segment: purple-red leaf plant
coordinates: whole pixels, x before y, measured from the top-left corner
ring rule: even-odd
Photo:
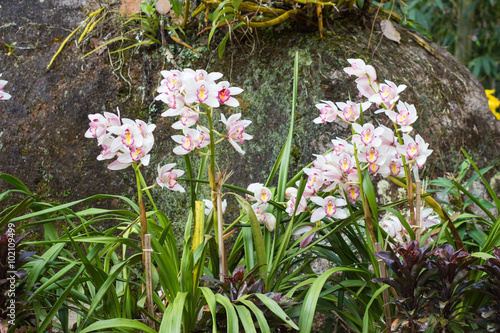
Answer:
[[[468,279],[469,275],[473,268],[471,265],[478,258],[471,257],[469,253],[460,249],[455,251],[452,245],[446,244],[441,248],[437,248],[434,252],[436,258],[429,260],[429,266],[436,271],[436,275],[432,277],[435,282],[431,288],[433,292],[435,311],[442,327],[450,327],[455,323],[451,322],[462,312],[461,305],[464,299],[464,295],[468,291],[468,287],[472,285],[474,281]]]
[[[399,323],[401,330],[416,331],[422,328],[425,324],[422,319],[427,317],[428,313],[428,303],[427,294],[431,287],[429,283],[433,284],[429,277],[436,274],[436,270],[429,267],[428,262],[428,258],[435,252],[428,246],[420,247],[418,241],[412,241],[406,244],[398,244],[395,250],[396,253],[389,251],[380,251],[373,254],[377,257],[383,260],[388,267],[394,272],[395,277],[381,278],[376,278],[372,281],[374,282],[387,284],[394,288],[398,296],[395,301],[398,307],[402,310],[401,315],[403,321]]]
[[[500,248],[495,248],[493,251],[494,258],[490,258],[486,259],[486,264],[482,265],[476,265],[473,270],[479,270],[485,273],[485,277],[481,279],[474,287],[475,290],[479,290],[485,297],[489,301],[482,305],[479,309],[480,316],[479,317],[478,322],[488,329],[489,332],[496,332],[500,331]]]
[[[266,291],[264,279],[258,277],[258,266],[247,273],[245,271],[244,266],[240,265],[233,271],[232,275],[225,277],[223,281],[204,275],[200,280],[208,282],[207,287],[226,296],[233,304],[242,304],[240,300],[243,299],[254,303],[264,315],[268,324],[272,328],[276,328],[283,325],[282,320],[261,301],[255,294],[262,294],[268,297],[274,301],[284,310],[286,310],[293,306],[299,304],[291,300],[293,299],[284,296],[280,293]],[[202,332],[204,328],[212,326],[210,322],[212,318],[209,313],[203,313],[201,319],[197,324]],[[218,321],[218,325],[224,324],[226,315],[223,308],[219,308],[220,314],[218,310],[216,316],[222,318]],[[219,326],[218,329],[226,329]]]

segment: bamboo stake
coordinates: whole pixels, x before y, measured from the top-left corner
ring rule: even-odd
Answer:
[[[415,216],[416,221],[415,226],[415,237],[418,243],[420,243],[422,226],[421,215],[421,181],[419,177],[418,169],[415,165],[414,169],[414,173],[416,189],[415,188],[416,193]]]
[[[217,173],[216,193],[217,211],[218,232],[219,250],[219,254],[220,272],[223,276],[224,280],[228,275],[227,259],[225,251],[224,242],[223,232],[224,228],[223,223],[222,200],[221,188],[222,186],[222,178],[223,176],[219,173]]]
[[[145,246],[143,249],[143,254],[145,259],[144,264],[145,262],[146,280],[146,298],[147,310],[150,315],[154,317],[155,312],[154,309],[153,297],[152,284],[152,275],[151,254],[152,250],[151,245],[151,234],[145,234]],[[147,321],[149,327],[155,329],[155,325],[154,321],[149,317]]]
[[[389,302],[389,294],[387,289],[382,292],[383,296],[384,304],[384,312],[385,314],[387,331],[390,331],[391,323],[391,314]],[[380,277],[383,278],[387,278],[388,276],[387,268],[384,261],[382,259],[378,258],[377,260],[379,265]],[[380,243],[378,242],[374,244],[374,245],[376,252],[382,251],[382,247]]]

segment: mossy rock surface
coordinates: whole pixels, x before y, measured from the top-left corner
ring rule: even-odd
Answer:
[[[245,188],[250,182],[264,182],[284,142],[288,131],[292,97],[293,56],[298,51],[300,58],[298,100],[291,166],[291,172],[296,172],[329,147],[332,138],[349,136],[349,129],[342,123],[316,125],[311,122],[319,114],[314,105],[322,100],[341,101],[357,98],[354,78],[349,78],[342,70],[349,65],[345,59],[364,57],[377,69],[379,81],[388,80],[409,86],[401,95],[402,100],[415,105],[419,118],[414,129],[430,144],[434,151],[423,172],[424,176],[434,177],[455,170],[463,158],[458,151],[464,147],[482,166],[500,163],[500,124],[489,111],[483,88],[470,72],[442,48],[428,41],[422,47],[420,38],[398,26],[402,38],[400,44],[383,38],[376,27],[370,41],[372,17],[361,18],[354,13],[331,22],[332,30],[326,29],[323,42],[313,25],[308,29],[304,23],[285,24],[274,28],[259,30],[258,34],[227,47],[222,60],[217,57],[216,40],[209,50],[203,43],[206,37],[194,38],[195,31],[188,31],[187,42],[203,53],[197,54],[175,43],[169,45],[179,65],[222,72],[231,83],[246,90],[238,96],[241,106],[235,110],[220,109],[223,113],[240,112],[253,122],[247,131],[255,137],[243,145],[246,155],[240,155],[226,142],[221,143],[218,166],[235,172],[229,182]],[[19,0],[14,4],[1,2],[0,16],[4,18],[0,38],[8,43],[17,42],[14,56],[8,56],[5,47],[0,54],[0,72],[9,83],[4,89],[13,96],[10,101],[0,101],[0,170],[18,177],[31,189],[47,198],[66,202],[99,193],[134,195],[133,170],[117,171],[106,170],[107,163],[95,160],[100,151],[95,142],[84,138],[90,113],[115,112],[119,105],[123,117],[149,120],[157,124],[152,161],[146,172],[149,184],[155,181],[157,163],[177,162],[182,169],[185,161],[171,152],[175,144],[169,137],[177,132],[170,127],[174,120],[159,117],[163,106],[154,100],[162,69],[173,69],[165,60],[157,46],[145,47],[133,54],[128,54],[120,68],[111,66],[107,53],[92,55],[82,60],[78,57],[92,48],[88,39],[79,50],[72,42],[63,50],[48,72],[46,66],[59,47],[61,41],[93,8],[85,1],[46,0],[42,2]],[[188,196],[156,190],[157,199],[181,229],[184,212],[189,203]],[[101,39],[117,24],[110,21],[91,37]],[[120,206],[118,202],[101,203],[109,207]],[[368,112],[365,118],[372,119],[374,113]],[[198,158],[193,158],[193,164],[197,166]]]

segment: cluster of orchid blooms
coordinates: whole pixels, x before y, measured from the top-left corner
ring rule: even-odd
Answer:
[[[171,126],[175,129],[182,130],[183,135],[173,135],[173,140],[181,145],[174,148],[174,153],[178,155],[184,155],[194,150],[201,149],[210,144],[210,130],[202,126],[199,121],[199,114],[206,114],[200,110],[200,106],[209,111],[207,107],[216,108],[223,104],[232,107],[239,107],[239,101],[232,96],[240,94],[243,90],[237,87],[230,87],[229,81],[214,82],[224,75],[217,72],[208,73],[204,70],[183,69],[183,71],[175,70],[161,72],[163,79],[160,86],[157,90],[160,94],[155,98],[169,105],[170,109],[162,113],[162,117],[172,117],[179,116],[179,120]],[[245,128],[252,122],[248,120],[240,120],[241,113],[231,115],[228,119],[221,113],[221,122],[226,126],[227,136],[214,132],[222,138],[226,138],[239,153],[244,154],[244,152],[238,144],[253,138],[245,132]],[[192,128],[196,124],[196,129]]]
[[[299,202],[297,202],[297,188],[286,189],[287,204],[286,212],[292,215],[294,211],[299,214],[307,209],[307,199],[319,206],[311,213],[311,223],[318,222],[326,217],[340,219],[348,216],[341,207],[347,204],[346,199],[354,202],[360,198],[360,171],[367,168],[372,175],[379,174],[385,178],[389,175],[400,176],[405,174],[405,163],[411,168],[415,165],[421,169],[432,151],[417,133],[414,140],[409,134],[412,130],[412,124],[418,119],[415,107],[399,100],[399,94],[406,88],[405,84],[398,86],[392,82],[378,83],[374,66],[366,65],[362,59],[347,59],[352,66],[343,69],[347,74],[357,76],[356,80],[359,96],[368,98],[368,102],[356,103],[351,101],[334,103],[329,101],[317,104],[320,114],[313,122],[319,124],[332,122],[338,118],[351,125],[353,135],[349,142],[338,138],[332,141],[334,149],[323,155],[317,155],[312,167],[303,169],[308,178],[304,192]],[[370,123],[362,123],[362,115],[372,104],[382,107],[374,113],[385,113],[395,125],[398,136],[395,135],[393,130],[382,125],[376,126]],[[398,219],[387,219],[381,226],[395,239],[401,238],[405,231]],[[313,224],[307,224],[296,229],[293,234],[301,235],[313,229]],[[300,245],[304,247],[313,240],[314,232],[303,238]],[[337,198],[331,195],[323,197],[316,195],[320,192],[331,194],[336,191],[344,198]],[[257,184],[251,184],[248,189],[252,190]],[[259,193],[255,192],[255,198]]]
[[[0,79],[0,100],[7,100],[11,98],[11,95],[4,91],[3,89],[8,82],[9,81],[2,80]],[[2,74],[0,74],[0,78],[2,76]]]
[[[286,189],[286,212],[290,215],[306,211],[309,200],[318,206],[311,214],[310,223],[294,230],[294,235],[301,235],[313,229],[315,225],[325,218],[346,219],[347,213],[340,207],[347,206],[346,199],[355,202],[360,198],[360,174],[363,169],[368,169],[371,174],[400,176],[404,175],[405,166],[422,168],[432,151],[417,133],[414,140],[409,134],[417,117],[415,107],[399,100],[399,94],[407,87],[403,85],[398,86],[392,82],[378,83],[374,67],[359,59],[348,59],[351,66],[343,69],[350,76],[355,75],[360,97],[365,96],[369,101],[361,103],[324,101],[316,105],[321,114],[312,121],[318,124],[332,122],[338,118],[351,125],[353,134],[349,141],[338,138],[332,141],[333,149],[323,155],[317,155],[312,167],[303,169],[308,178],[302,197],[297,201],[297,189],[293,187]],[[162,113],[163,117],[179,117],[172,127],[182,131],[182,135],[171,136],[179,145],[172,151],[179,156],[197,151],[209,146],[215,133],[222,138],[214,144],[226,139],[239,153],[245,154],[239,145],[253,138],[244,131],[251,121],[240,119],[242,114],[236,113],[227,118],[221,113],[221,121],[226,127],[227,134],[221,134],[213,129],[211,123],[212,109],[224,105],[236,107],[240,104],[233,96],[240,94],[243,90],[237,87],[231,87],[228,81],[214,82],[222,77],[222,73],[208,73],[204,70],[183,69],[160,72],[163,77],[156,99],[168,104],[169,109]],[[123,169],[137,162],[148,166],[150,157],[149,153],[154,143],[153,133],[155,124],[149,125],[140,120],[133,121],[105,111],[104,115],[98,114],[89,115],[90,127],[84,136],[97,139],[102,151],[97,160],[117,158],[107,168],[114,170]],[[252,206],[257,217],[271,231],[275,229],[276,219],[267,209],[273,195],[270,189],[259,183],[252,183],[247,188],[254,195],[247,195],[248,200],[257,201]],[[185,172],[174,169],[175,163],[159,166],[156,184],[174,191],[186,192],[176,179]],[[381,106],[375,113],[385,113],[395,125],[397,135],[388,127],[362,122],[362,113],[373,105]],[[405,230],[397,219],[386,219],[380,224],[392,238],[399,239]],[[204,127],[199,120],[199,115],[209,115],[211,128]],[[303,238],[300,245],[304,247],[312,241],[314,232]],[[211,202],[206,200],[207,210],[212,207]],[[342,198],[331,195],[338,192]],[[328,195],[319,196],[320,191]],[[0,81],[1,88],[6,82]]]
[[[175,70],[161,72],[163,79],[160,86],[157,90],[160,94],[155,98],[165,103],[171,108],[162,113],[162,117],[178,116],[178,121],[171,126],[175,129],[182,130],[183,135],[175,135],[171,138],[180,145],[174,148],[173,152],[178,155],[185,155],[194,150],[198,151],[210,145],[210,129],[205,128],[199,121],[199,115],[208,113],[200,111],[200,106],[210,113],[212,108],[222,105],[237,107],[240,103],[232,96],[240,94],[243,90],[237,87],[230,87],[229,81],[214,82],[224,76],[219,72],[208,73],[204,70],[198,70],[184,69],[183,71]],[[90,123],[85,138],[96,138],[98,143],[102,150],[97,160],[117,159],[107,166],[112,170],[122,170],[135,163],[147,166],[150,160],[150,152],[154,143],[153,131],[157,125],[146,123],[140,120],[121,119],[119,113],[89,114]],[[221,113],[221,121],[226,127],[227,135],[221,134],[212,129],[213,132],[223,138],[219,142],[226,138],[239,153],[245,154],[239,145],[253,137],[245,132],[245,128],[252,122],[248,120],[240,120],[242,114],[238,113],[232,115],[227,118]],[[158,167],[158,176],[155,184],[173,191],[185,192],[184,188],[177,182],[177,178],[185,173],[181,170],[175,169],[175,162]]]

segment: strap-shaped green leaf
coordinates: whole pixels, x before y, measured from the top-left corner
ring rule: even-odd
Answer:
[[[138,331],[142,331],[146,333],[158,333],[146,325],[136,320],[117,318],[113,319],[105,320],[98,321],[92,324],[79,333],[88,333],[95,332],[106,329],[134,329]]]
[[[257,333],[254,325],[252,317],[250,312],[245,306],[241,305],[235,305],[235,307],[238,313],[240,321],[246,333]]]
[[[354,272],[365,273],[361,270],[347,267],[335,267],[328,270],[321,274],[311,286],[302,304],[302,307],[299,319],[299,325],[301,333],[307,333],[311,332],[311,328],[314,317],[316,311],[316,307],[320,294],[327,279],[333,274],[340,271],[345,272]]]
[[[297,326],[288,316],[283,310],[275,301],[263,294],[253,294],[257,297],[263,302],[266,307],[280,318],[288,325],[297,330],[299,329]]]
[[[259,325],[259,328],[262,333],[270,333],[270,329],[266,319],[262,311],[252,302],[245,299],[238,299],[239,303],[240,302],[250,309],[255,316]]]
[[[181,333],[181,327],[183,317],[184,307],[188,293],[186,292],[179,292],[176,296],[174,302],[168,306],[161,323],[160,328],[158,333]]]
[[[222,305],[223,305],[226,310],[227,320],[227,333],[238,333],[239,331],[239,326],[238,317],[235,309],[233,305],[229,300],[229,299],[224,296],[220,294],[216,294],[215,297],[216,297],[216,301]]]

